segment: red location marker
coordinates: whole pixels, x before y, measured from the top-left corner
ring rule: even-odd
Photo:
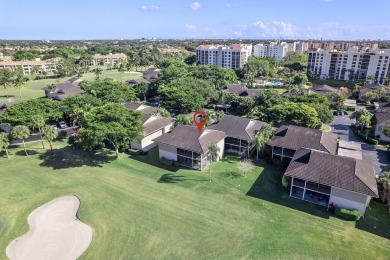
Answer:
[[[201,132],[203,127],[206,123],[207,120],[207,116],[205,112],[203,111],[196,111],[193,116],[193,120],[197,127],[199,132]]]

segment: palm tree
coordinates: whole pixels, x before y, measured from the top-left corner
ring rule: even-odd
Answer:
[[[25,81],[27,80],[23,77],[19,77],[19,75],[17,78],[13,80],[13,85],[14,87],[19,89],[19,93],[21,97],[21,90],[25,85]]]
[[[179,114],[178,116],[177,114],[176,121],[178,125],[190,125],[192,121],[190,117],[184,114]]]
[[[22,139],[24,149],[26,156],[28,156],[28,152],[27,152],[25,144],[25,140],[24,139],[28,138],[30,135],[30,131],[28,127],[23,125],[20,125],[16,126],[12,129],[11,134],[14,140],[15,139]]]
[[[5,150],[7,157],[8,159],[9,157],[8,149],[7,149],[10,144],[10,139],[8,134],[4,132],[0,132],[0,148]]]
[[[46,126],[45,125],[45,121],[43,117],[38,115],[34,116],[32,118],[33,127],[38,129],[39,132],[41,136],[41,140],[43,149],[45,149],[44,143],[42,135],[42,127]]]
[[[257,162],[259,158],[259,151],[261,154],[265,152],[264,151],[268,142],[271,137],[273,133],[273,130],[271,125],[266,124],[259,130],[254,139],[252,142],[252,144],[255,148],[256,146],[257,154]]]
[[[95,74],[95,78],[98,79],[99,79],[102,74],[103,70],[100,68],[94,68],[93,70],[92,68],[92,72]]]
[[[210,145],[209,149],[211,156],[212,161],[217,161],[219,158],[220,148],[216,145],[218,144],[211,144],[211,147]],[[211,163],[210,161],[209,168],[209,181],[211,181]]]
[[[42,129],[42,134],[44,139],[49,142],[50,147],[51,151],[52,154],[53,152],[52,144],[53,140],[57,137],[57,132],[52,125],[45,125]]]

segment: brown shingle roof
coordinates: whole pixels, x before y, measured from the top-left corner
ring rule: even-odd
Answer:
[[[141,119],[144,128],[143,135],[146,136],[151,134],[171,124],[176,120],[172,118],[167,118],[149,115],[144,115]]]
[[[314,92],[322,95],[326,95],[332,93],[336,94],[336,95],[340,96],[341,94],[339,90],[339,89],[330,86],[323,84],[325,85],[319,85],[312,88],[310,90]]]
[[[159,108],[146,105],[133,102],[126,102],[125,105],[125,107],[132,110],[136,110],[140,111],[144,114],[150,114],[150,115],[154,113],[154,112],[158,110],[158,109]]]
[[[212,144],[216,144],[225,138],[227,136],[224,132],[208,129],[203,130],[200,134],[196,127],[184,125],[179,125],[170,132],[163,135],[153,140],[155,142],[172,146],[186,150],[193,151],[197,153],[202,154],[206,152]]]
[[[73,81],[74,83],[73,85],[70,81],[66,81],[56,84],[55,84],[53,89],[46,88],[44,89],[47,97],[50,98],[61,101],[68,97],[73,96],[84,93],[86,92],[79,86],[77,81]]]
[[[224,90],[231,94],[235,94],[240,95],[245,91],[248,89],[243,85],[239,84],[233,84],[231,85],[227,85],[223,87],[222,86],[222,90]]]
[[[328,132],[324,132],[320,130],[302,127],[290,125],[291,126],[281,126],[276,132],[268,144],[272,146],[276,146],[290,149],[295,150],[302,148],[306,148],[313,149],[325,152],[332,154],[336,154],[338,135]]]
[[[390,122],[390,111],[386,110],[387,111],[380,112],[376,112],[374,116],[375,116],[377,124],[383,124],[388,122],[389,124]]]
[[[285,175],[303,179],[321,184],[340,188],[367,195],[374,197],[378,197],[378,193],[373,166],[371,162],[340,156],[333,155],[308,149],[301,149],[297,150],[288,167],[285,173]]]
[[[386,94],[390,94],[390,87],[388,87],[379,83],[371,83],[373,84],[369,84],[361,87],[359,91],[361,93],[359,94],[364,94],[364,93],[378,89],[383,87],[384,88],[386,89]]]
[[[256,131],[260,130],[266,123],[259,121],[251,119],[245,118],[229,115],[224,115],[217,124],[212,125],[207,128],[210,129],[221,131],[225,133],[229,137],[250,141],[255,137]]]

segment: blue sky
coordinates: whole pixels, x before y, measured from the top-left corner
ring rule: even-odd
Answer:
[[[270,38],[282,39],[313,38],[357,40],[355,39],[390,39],[390,0],[280,0],[276,1],[250,0],[191,0],[113,0],[109,1],[93,0],[0,0],[0,39],[124,39],[143,38],[253,38],[257,39]]]

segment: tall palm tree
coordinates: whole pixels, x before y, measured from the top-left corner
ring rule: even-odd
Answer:
[[[52,144],[53,140],[57,137],[57,132],[52,125],[46,125],[42,128],[43,138],[47,141],[48,141],[50,146],[51,152],[52,154],[53,152]]]
[[[10,139],[8,134],[4,132],[0,132],[0,148],[5,150],[7,158],[9,158],[8,148],[10,144]]]
[[[94,68],[93,70],[92,68],[92,72],[95,74],[95,78],[98,79],[99,79],[102,74],[103,70],[100,68]]]
[[[273,133],[273,130],[271,125],[266,124],[259,130],[254,139],[252,142],[252,144],[255,148],[256,146],[257,154],[257,162],[259,158],[259,152],[262,153],[263,153],[266,147],[266,146],[270,139]]]
[[[23,77],[19,77],[19,75],[17,78],[13,80],[13,85],[14,87],[19,89],[19,94],[21,97],[21,90],[25,85],[25,81],[27,80]]]
[[[25,144],[25,139],[29,137],[30,135],[30,131],[28,127],[23,125],[20,125],[16,126],[12,129],[11,134],[14,140],[15,139],[22,139],[24,150],[27,157],[28,155],[28,153]]]
[[[45,149],[44,143],[42,135],[42,129],[45,125],[45,121],[43,117],[39,115],[36,115],[32,117],[32,119],[33,127],[38,129],[39,133],[40,133],[42,145],[43,149]]]
[[[219,155],[220,149],[217,145],[218,144],[211,144],[209,148],[210,154],[211,154],[211,158],[213,161],[217,161],[219,159]],[[211,163],[210,161],[209,168],[209,181],[211,181]]]

